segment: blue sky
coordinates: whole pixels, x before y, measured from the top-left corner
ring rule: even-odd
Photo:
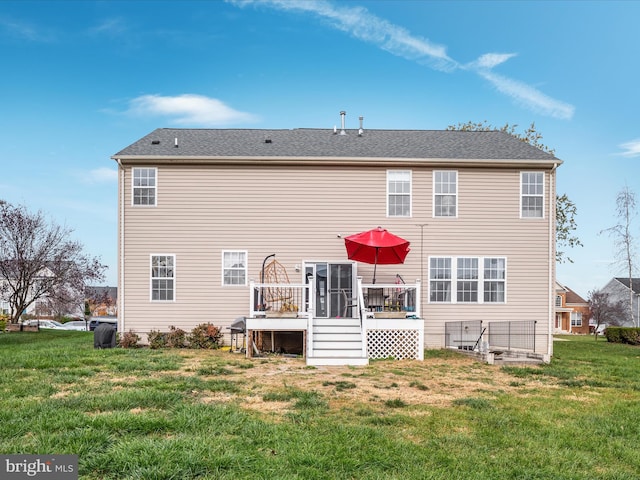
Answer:
[[[358,115],[364,116],[365,128],[400,129],[441,129],[465,121],[518,124],[520,132],[532,123],[564,164],[559,168],[557,192],[566,194],[578,205],[578,235],[585,246],[568,252],[574,261],[558,267],[558,279],[586,298],[589,291],[604,286],[611,277],[625,274],[613,266],[613,240],[598,232],[615,224],[615,196],[626,185],[640,196],[640,97],[639,93],[640,2],[592,1],[300,1],[15,1],[0,1],[0,49],[3,58],[0,80],[0,198],[46,212],[54,220],[75,230],[73,236],[110,266],[105,283],[116,285],[117,203],[116,167],[110,156],[157,127],[267,128],[332,127],[340,122],[339,111],[347,110],[347,127],[356,128]]]

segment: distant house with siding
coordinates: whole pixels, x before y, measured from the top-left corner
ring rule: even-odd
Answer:
[[[504,322],[517,320],[535,322],[536,349],[548,356],[552,353],[551,333],[555,320],[555,181],[560,160],[504,132],[320,129],[267,130],[259,129],[167,129],[161,127],[112,156],[118,165],[119,258],[118,307],[119,331],[133,330],[141,334],[174,326],[187,330],[206,321],[226,328],[240,315],[257,328],[264,319],[255,311],[257,290],[250,281],[260,282],[264,260],[272,254],[287,271],[292,283],[302,285],[312,277],[313,317],[302,321],[282,319],[281,324],[303,332],[302,342],[315,342],[326,325],[355,320],[354,329],[364,324],[361,306],[344,310],[346,298],[364,301],[374,266],[347,260],[343,236],[381,226],[411,242],[411,251],[403,264],[377,266],[377,284],[394,287],[397,275],[419,288],[420,312],[411,312],[425,348],[442,348],[445,344],[445,322],[456,321]],[[321,356],[311,343],[304,346],[307,357]],[[363,357],[372,346],[372,340],[361,337]],[[387,327],[379,327],[385,331],[378,343],[390,342]],[[393,338],[403,338],[405,330],[399,327]],[[328,350],[326,356],[341,356]]]
[[[610,301],[620,301],[625,305],[629,305],[630,300],[632,303],[632,318],[626,318],[620,319],[619,324],[622,326],[640,326],[640,278],[634,278],[614,277],[599,291],[609,294]]]

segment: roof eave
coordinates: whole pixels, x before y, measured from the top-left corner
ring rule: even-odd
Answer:
[[[414,158],[392,157],[329,157],[319,156],[297,157],[269,156],[245,156],[241,157],[219,156],[191,156],[159,155],[153,156],[131,155],[114,155],[110,158],[124,165],[148,165],[165,164],[181,165],[203,165],[207,164],[230,165],[316,166],[355,166],[359,165],[376,166],[436,166],[479,167],[504,168],[508,167],[553,169],[564,162],[556,158],[546,160],[536,159],[480,159],[458,158]]]

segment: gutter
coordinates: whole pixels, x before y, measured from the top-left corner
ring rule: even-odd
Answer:
[[[549,202],[549,258],[550,262],[549,267],[549,286],[550,290],[549,307],[548,336],[548,343],[547,354],[549,357],[549,363],[553,352],[553,326],[555,318],[555,261],[555,214],[556,200],[555,175],[556,169],[559,163],[554,163],[550,173],[550,194],[553,193],[553,197]],[[571,321],[569,318],[569,325],[571,331]]]
[[[361,166],[426,167],[465,167],[472,168],[476,167],[491,168],[541,168],[554,169],[563,161],[556,159],[552,160],[510,159],[494,159],[444,158],[373,157],[337,157],[315,156],[245,156],[241,157],[231,156],[213,156],[143,155],[125,155],[117,157],[110,157],[122,164],[149,165],[167,164],[172,165],[257,165],[280,166]]]
[[[125,173],[121,160],[118,158],[114,158],[118,164],[119,168],[119,184],[118,186],[120,195],[119,200],[119,218],[118,222],[119,238],[119,246],[118,250],[119,260],[118,303],[118,329],[121,333],[125,331],[124,323],[125,313],[125,305],[124,288],[125,284],[124,280],[125,276],[125,271],[124,267],[125,263],[124,253],[124,209],[125,191],[124,187]]]

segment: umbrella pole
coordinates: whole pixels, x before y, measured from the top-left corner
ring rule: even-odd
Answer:
[[[379,250],[376,246],[375,254],[374,265],[374,270],[372,283],[375,284],[376,282],[376,271],[377,267],[378,251]]]

